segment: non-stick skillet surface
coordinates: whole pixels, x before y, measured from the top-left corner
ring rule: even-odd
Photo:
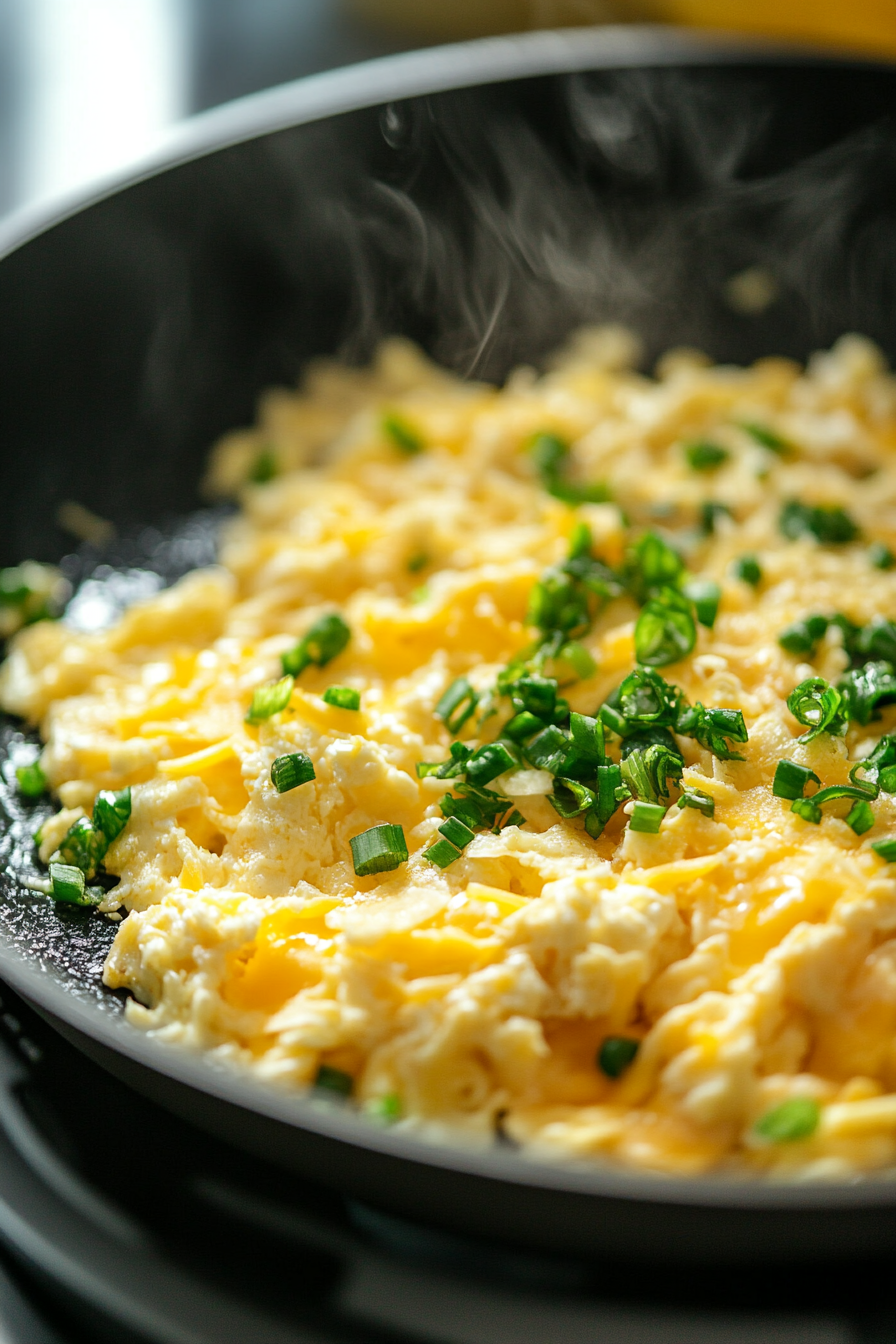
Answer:
[[[217,143],[244,142],[168,168],[75,214],[14,251],[0,264],[0,324],[7,335],[0,371],[5,487],[0,500],[2,559],[59,558],[65,544],[54,523],[57,504],[73,498],[117,522],[125,539],[114,556],[83,555],[70,562],[75,580],[103,562],[158,571],[166,581],[211,557],[210,520],[192,521],[202,460],[214,435],[250,418],[256,394],[271,382],[293,381],[307,358],[327,351],[362,360],[383,333],[405,331],[462,373],[499,378],[519,360],[537,361],[578,322],[627,320],[644,336],[649,358],[671,344],[697,344],[717,359],[747,360],[772,352],[801,358],[846,330],[861,330],[896,357],[896,69],[770,59],[611,31],[482,44],[383,63],[357,73],[353,93],[339,74],[296,89],[292,129],[263,132],[289,123],[289,95],[227,112]],[[541,1246],[672,1258],[752,1259],[864,1254],[896,1248],[896,1186],[881,1181],[815,1189],[660,1180],[582,1166],[539,1167],[514,1153],[432,1149],[368,1125],[348,1112],[276,1093],[148,1040],[124,1024],[120,998],[102,989],[99,969],[115,928],[92,914],[60,912],[15,881],[31,862],[30,833],[40,816],[7,790],[0,799],[5,867],[0,904],[0,972],[86,1050],[157,1099],[283,1164],[410,1215]],[[778,299],[760,314],[734,311],[726,299],[728,278],[752,265],[773,275]],[[181,157],[215,146],[213,125],[186,142]],[[5,753],[21,742],[18,725],[6,725],[0,745]]]

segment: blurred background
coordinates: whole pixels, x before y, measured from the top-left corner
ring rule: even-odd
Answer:
[[[293,78],[390,52],[441,41],[538,28],[610,22],[663,22],[713,27],[896,58],[896,0],[644,0],[0,0],[0,213],[47,198],[117,168],[149,150],[175,121],[211,106]]]

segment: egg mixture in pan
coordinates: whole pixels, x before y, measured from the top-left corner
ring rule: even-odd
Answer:
[[[279,1087],[346,1095],[372,1118],[434,1139],[490,1144],[499,1135],[533,1152],[679,1174],[722,1170],[833,1179],[896,1165],[896,561],[896,383],[869,342],[848,336],[801,368],[777,358],[742,369],[714,366],[694,351],[671,352],[653,380],[634,372],[635,344],[624,331],[584,331],[544,377],[519,369],[502,390],[455,380],[402,341],[387,342],[367,372],[322,363],[310,369],[302,392],[270,392],[254,429],[231,435],[215,448],[207,486],[242,503],[223,533],[219,567],[195,573],[93,635],[47,619],[18,633],[2,671],[2,707],[41,727],[41,762],[18,773],[25,792],[49,787],[63,805],[38,836],[49,896],[87,904],[120,923],[105,969],[106,984],[131,991],[126,1013],[134,1028],[232,1063]]]

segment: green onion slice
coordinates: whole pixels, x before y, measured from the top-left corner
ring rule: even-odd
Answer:
[[[896,566],[896,556],[888,546],[880,542],[875,542],[869,547],[868,554],[869,563],[874,567],[883,570],[889,570]]]
[[[732,570],[734,577],[739,579],[754,587],[758,586],[762,581],[763,575],[761,567],[755,555],[751,554],[745,554],[737,559],[732,566]]]
[[[685,787],[677,800],[679,809],[691,808],[699,811],[708,818],[714,818],[715,799],[704,791]]]
[[[727,449],[709,440],[699,440],[684,445],[684,453],[689,466],[694,470],[705,472],[716,470],[731,457]]]
[[[360,692],[352,688],[341,686],[331,686],[324,691],[322,698],[329,705],[343,709],[355,711],[359,710],[361,701]]]
[[[847,824],[856,835],[862,835],[874,826],[875,819],[874,812],[867,800],[860,800],[855,802],[845,819]]]
[[[479,697],[466,677],[458,677],[444,692],[435,707],[435,714],[450,732],[455,733],[461,729],[475,711]]]
[[[410,456],[417,455],[423,450],[424,444],[421,435],[401,416],[394,412],[385,412],[381,418],[381,431],[403,454]]]
[[[82,817],[73,824],[59,845],[59,854],[63,865],[76,867],[87,876],[92,876],[104,857],[108,846],[105,835],[95,827],[93,821],[86,817]]]
[[[791,445],[778,434],[768,426],[753,422],[740,422],[739,427],[758,444],[780,455],[788,454],[791,450]]]
[[[789,800],[794,800],[803,798],[807,784],[811,781],[820,786],[821,782],[819,776],[809,768],[787,759],[783,759],[778,762],[773,783],[773,794],[778,797]]]
[[[25,798],[34,799],[39,797],[46,793],[48,788],[48,782],[39,761],[30,764],[21,766],[16,769],[16,780],[19,793]]]
[[[364,1114],[372,1121],[382,1124],[393,1124],[402,1118],[402,1105],[400,1097],[395,1092],[370,1099],[364,1106]]]
[[[594,792],[578,781],[557,777],[554,781],[554,789],[548,800],[561,817],[569,819],[579,816],[595,805],[596,797]]]
[[[636,1039],[619,1036],[608,1036],[604,1040],[598,1053],[597,1063],[602,1072],[608,1077],[616,1079],[631,1065],[635,1058],[639,1048],[640,1042]]]
[[[402,826],[390,824],[379,824],[350,839],[355,874],[359,876],[367,876],[381,872],[394,870],[408,860],[408,850]]]
[[[658,597],[647,601],[637,620],[634,637],[636,659],[641,663],[651,667],[661,667],[678,662],[692,652],[696,642],[696,627],[688,602],[672,589],[664,588]]]
[[[93,825],[104,837],[107,845],[112,843],[122,832],[130,819],[132,810],[132,800],[130,786],[118,791],[102,790],[98,793],[93,810]]]
[[[712,629],[715,623],[721,598],[721,588],[719,584],[712,580],[693,579],[684,584],[683,591],[686,597],[693,603],[698,622],[705,627]]]
[[[808,1138],[816,1131],[820,1118],[820,1105],[815,1099],[807,1097],[791,1097],[763,1115],[754,1125],[754,1132],[763,1138],[775,1143],[792,1142]]]
[[[294,679],[292,675],[287,675],[276,681],[255,689],[250,707],[245,717],[247,723],[257,725],[285,709],[289,704],[294,686]]]
[[[859,535],[859,528],[841,506],[808,506],[795,499],[784,504],[779,517],[779,529],[784,537],[793,541],[806,534],[813,535],[820,544],[841,545],[855,541]]]
[[[499,741],[479,747],[470,757],[466,764],[466,775],[467,781],[479,786],[484,786],[519,763],[504,744]]]
[[[330,613],[318,619],[295,646],[281,657],[283,673],[297,677],[310,663],[323,667],[334,659],[349,643],[351,631],[339,613]]]
[[[49,873],[51,885],[51,895],[57,902],[82,906],[96,906],[102,898],[102,893],[86,886],[85,876],[81,868],[67,864],[54,862],[49,865]]]
[[[679,734],[692,737],[721,760],[743,760],[744,756],[731,750],[729,739],[742,744],[748,742],[748,734],[742,711],[717,707],[707,708],[699,701],[696,705],[688,707],[680,713],[675,728]]]
[[[844,705],[848,718],[866,726],[876,714],[879,707],[896,701],[896,670],[889,661],[881,660],[867,663],[864,667],[851,669],[838,683],[837,688],[843,698]]]
[[[303,751],[278,756],[274,761],[271,768],[271,779],[278,793],[283,794],[315,779],[315,769],[310,757]]]
[[[423,856],[427,860],[442,869],[446,868],[461,857],[461,850],[445,838],[440,838],[424,851]]]
[[[843,697],[838,689],[829,685],[823,678],[813,677],[802,682],[788,695],[787,707],[799,723],[810,730],[798,739],[803,742],[809,742],[825,731],[834,736],[841,736],[846,730],[846,716],[843,710]]]
[[[659,833],[662,821],[665,815],[665,810],[661,805],[643,801],[636,801],[629,821],[629,827],[632,831],[653,834]]]
[[[822,811],[813,798],[800,798],[793,801],[790,810],[807,822],[814,824],[819,824],[822,818]]]
[[[889,863],[896,862],[896,839],[884,839],[871,843],[871,848],[883,859]]]
[[[354,1085],[354,1081],[351,1075],[343,1071],[327,1065],[320,1065],[315,1078],[314,1087],[346,1098],[351,1095]]]

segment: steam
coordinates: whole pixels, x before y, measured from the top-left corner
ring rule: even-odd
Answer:
[[[891,121],[875,121],[825,144],[823,130],[805,124],[795,97],[791,113],[771,96],[769,78],[735,71],[652,70],[579,75],[521,92],[471,90],[393,105],[380,112],[378,144],[373,146],[367,126],[362,145],[326,124],[282,137],[271,146],[279,179],[307,186],[296,224],[273,242],[283,265],[299,278],[310,248],[336,270],[345,298],[339,341],[342,357],[364,361],[379,338],[399,330],[421,338],[437,359],[469,376],[500,378],[517,362],[538,362],[578,324],[611,321],[633,325],[652,357],[671,344],[695,344],[726,360],[783,352],[800,357],[849,328],[859,328],[895,350],[896,249],[894,245],[896,144]],[[729,303],[731,278],[753,268],[767,276],[770,302],[752,307]]]

